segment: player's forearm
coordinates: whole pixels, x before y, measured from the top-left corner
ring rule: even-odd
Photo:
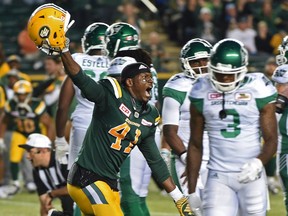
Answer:
[[[194,193],[195,191],[200,168],[202,159],[202,149],[196,147],[190,143],[188,147],[187,156],[187,172],[188,184],[188,188],[189,194]]]
[[[166,125],[164,125],[163,128],[163,134],[164,138],[173,151],[179,156],[184,152],[188,151],[187,150],[179,136],[175,132],[171,132],[171,130],[166,130]]]
[[[64,137],[65,133],[65,129],[68,118],[67,113],[68,113],[68,109],[64,108],[65,109],[61,108],[58,107],[56,115],[55,125],[56,129],[56,136],[59,137]]]
[[[277,146],[278,138],[277,133],[278,135],[277,128],[277,122],[275,112],[275,105],[273,104],[267,104],[261,111],[260,120],[262,135],[264,142],[264,144],[261,152],[258,157],[262,162],[264,164],[266,164],[275,154],[277,150]]]
[[[70,51],[68,51],[63,53],[62,52],[61,57],[65,70],[65,72],[70,76],[74,76],[79,73],[79,72],[81,69],[77,62],[75,62],[71,55]]]

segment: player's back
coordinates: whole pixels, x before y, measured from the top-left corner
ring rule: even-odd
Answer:
[[[109,59],[105,56],[97,55],[93,55],[93,56],[81,53],[76,53],[72,55],[74,59],[81,67],[84,73],[86,73],[89,77],[95,81],[97,81],[106,77],[107,73],[107,69],[109,64]],[[94,106],[94,103],[88,100],[81,94],[81,90],[76,86],[73,84],[75,91],[75,95],[77,103],[77,104],[73,113],[72,114],[73,124],[78,126],[87,128],[91,120],[93,110]]]

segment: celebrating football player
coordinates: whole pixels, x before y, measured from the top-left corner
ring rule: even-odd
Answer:
[[[119,216],[123,215],[120,205],[120,196],[117,186],[117,175],[121,165],[136,145],[143,154],[156,177],[173,199],[181,215],[187,215],[192,214],[188,204],[188,200],[175,185],[169,173],[165,163],[161,157],[154,140],[155,130],[160,118],[157,109],[152,105],[148,103],[151,96],[151,90],[153,86],[153,79],[149,66],[143,63],[138,63],[130,64],[124,68],[121,74],[121,82],[109,77],[96,82],[83,72],[80,66],[72,57],[69,51],[69,41],[66,37],[65,34],[71,25],[69,13],[61,8],[53,4],[45,4],[36,9],[30,17],[28,29],[30,37],[41,50],[48,54],[60,54],[66,71],[73,82],[87,99],[95,103],[92,120],[84,138],[81,150],[75,162],[70,169],[68,179],[68,192],[80,208],[84,215],[101,215],[105,216],[110,215]]]

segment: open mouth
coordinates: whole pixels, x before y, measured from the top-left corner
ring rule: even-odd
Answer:
[[[152,87],[151,89],[150,87],[146,89],[146,95],[147,97],[151,97],[151,93]]]

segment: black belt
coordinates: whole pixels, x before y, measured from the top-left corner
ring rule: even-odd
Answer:
[[[111,189],[115,191],[119,191],[117,187],[117,180],[113,179],[108,179],[110,178],[100,176],[97,174],[80,166],[79,164],[75,163],[74,163],[71,168],[68,175],[67,182],[72,185],[75,186],[82,188],[84,188],[89,185],[97,181],[101,181],[105,182],[109,185]]]

